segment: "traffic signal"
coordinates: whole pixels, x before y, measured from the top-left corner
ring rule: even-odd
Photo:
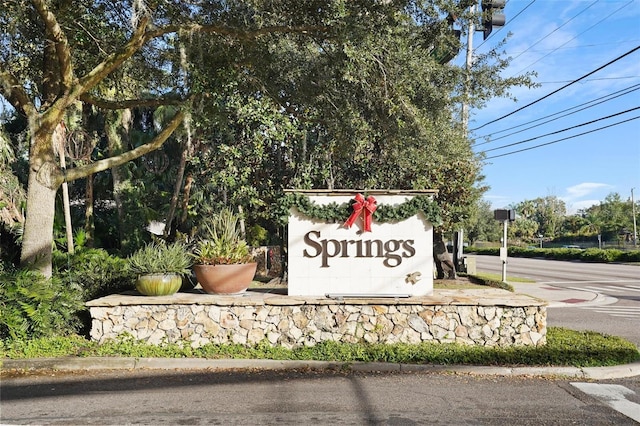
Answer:
[[[504,0],[482,0],[481,4],[482,10],[482,22],[484,37],[484,41],[488,38],[493,29],[494,26],[504,26],[506,19],[503,11],[506,1]]]

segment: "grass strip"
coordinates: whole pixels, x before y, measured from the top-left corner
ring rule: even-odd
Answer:
[[[380,344],[323,342],[311,347],[288,349],[279,346],[275,347],[264,341],[252,347],[234,344],[210,344],[194,349],[187,342],[167,344],[157,346],[138,341],[129,336],[123,336],[118,340],[105,342],[101,345],[79,336],[44,338],[25,341],[0,341],[0,353],[1,357],[14,359],[74,356],[83,357],[98,356],[183,358],[234,359],[315,360],[349,362],[383,362],[413,364],[513,366],[563,366],[586,367],[618,365],[640,360],[640,353],[634,344],[622,338],[589,331],[577,331],[556,327],[548,327],[547,345],[536,347],[517,346],[505,348],[487,347],[452,344],[423,343],[417,344]]]

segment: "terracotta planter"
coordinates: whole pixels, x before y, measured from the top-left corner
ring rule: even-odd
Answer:
[[[177,274],[151,274],[149,275],[142,275],[137,278],[135,286],[137,291],[144,295],[151,296],[162,296],[175,294],[180,288],[182,284],[182,277]]]
[[[250,285],[255,275],[257,267],[257,263],[245,263],[243,264],[217,265],[194,265],[194,271],[198,282],[206,293],[215,294],[235,294],[244,292]]]

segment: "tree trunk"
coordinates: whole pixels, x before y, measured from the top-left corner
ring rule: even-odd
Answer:
[[[182,187],[188,156],[190,149],[190,144],[188,140],[183,148],[181,155],[179,167],[177,173],[176,180],[172,197],[170,201],[170,207],[167,215],[165,227],[163,234],[166,239],[171,234],[172,224],[174,219],[179,197]]]
[[[435,264],[437,271],[437,279],[455,279],[457,278],[455,266],[447,250],[442,234],[439,232],[434,232],[434,245],[433,252]]]
[[[56,190],[43,185],[38,179],[38,172],[31,166],[29,172],[26,215],[20,262],[23,267],[27,266],[42,273],[45,277],[51,277],[52,269],[53,226],[54,222]]]
[[[123,240],[123,229],[122,224],[124,221],[124,212],[122,196],[123,186],[124,188],[123,179],[121,173],[122,167],[115,167],[110,171],[112,172],[113,188],[113,196],[115,201],[116,209],[118,220],[118,244]]]
[[[188,216],[188,206],[190,195],[191,190],[194,178],[190,173],[186,178],[184,187],[182,205],[182,214],[180,220],[180,224],[186,223]]]
[[[107,138],[108,150],[110,156],[115,156],[120,154],[125,151],[127,146],[131,120],[131,111],[127,109],[122,111],[111,111],[107,112],[105,122],[105,133]],[[118,220],[119,243],[121,243],[125,237],[123,234],[123,225],[125,218],[122,193],[124,189],[129,181],[128,172],[126,167],[119,166],[111,169],[113,185],[113,194],[115,202]]]
[[[28,118],[31,136],[30,143],[29,168],[25,223],[20,260],[20,265],[39,272],[48,278],[52,276],[53,229],[54,221],[56,192],[64,180],[63,174],[56,163],[53,141],[53,135],[63,116],[63,112],[55,110],[56,114],[32,115]]]
[[[87,236],[86,247],[93,247],[95,239],[95,232],[94,209],[94,175],[90,175],[86,177],[85,200],[85,231]]]
[[[71,218],[69,194],[68,188],[68,184],[65,180],[62,185],[63,199],[63,207],[65,222],[65,227],[67,243],[67,249],[68,253],[73,254],[75,251],[74,246],[73,231]],[[65,151],[66,135],[66,127],[62,121],[56,128],[53,137],[60,160],[60,166],[64,171],[66,168],[66,155]]]

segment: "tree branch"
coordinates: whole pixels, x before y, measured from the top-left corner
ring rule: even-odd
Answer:
[[[189,99],[184,98],[166,97],[151,99],[132,99],[116,101],[96,98],[89,94],[82,94],[79,99],[84,102],[108,110],[115,110],[132,108],[137,107],[153,107],[171,105],[181,105]]]
[[[206,33],[230,36],[238,39],[245,40],[254,39],[263,35],[278,33],[282,34],[291,33],[305,34],[321,32],[325,33],[329,31],[329,26],[268,26],[252,30],[245,30],[219,25],[210,25],[190,24],[188,25],[170,25],[147,32],[145,36],[147,40],[154,38],[160,37],[167,34],[179,32],[196,33]]]
[[[114,157],[107,158],[88,165],[72,168],[65,173],[61,170],[58,171],[54,181],[56,187],[60,186],[64,181],[71,181],[89,176],[89,175],[115,167],[119,166],[157,149],[166,141],[182,122],[185,116],[184,112],[179,111],[161,132],[148,143]]]
[[[114,53],[110,55],[102,62],[95,67],[87,74],[78,80],[78,82],[73,88],[71,95],[74,99],[78,98],[83,94],[89,91],[98,84],[108,75],[138,51],[148,39],[145,35],[145,31],[149,18],[141,18],[138,26],[135,30],[129,41],[120,49]]]
[[[2,94],[17,111],[27,116],[31,116],[38,113],[37,111],[23,87],[11,73],[5,70],[4,62],[0,66],[0,89]]]
[[[43,21],[48,33],[52,37],[56,52],[60,73],[61,83],[63,87],[63,92],[67,92],[71,86],[73,78],[73,71],[71,65],[71,53],[69,48],[68,41],[65,35],[57,21],[55,16],[49,9],[47,3],[43,0],[31,0],[40,17]]]

